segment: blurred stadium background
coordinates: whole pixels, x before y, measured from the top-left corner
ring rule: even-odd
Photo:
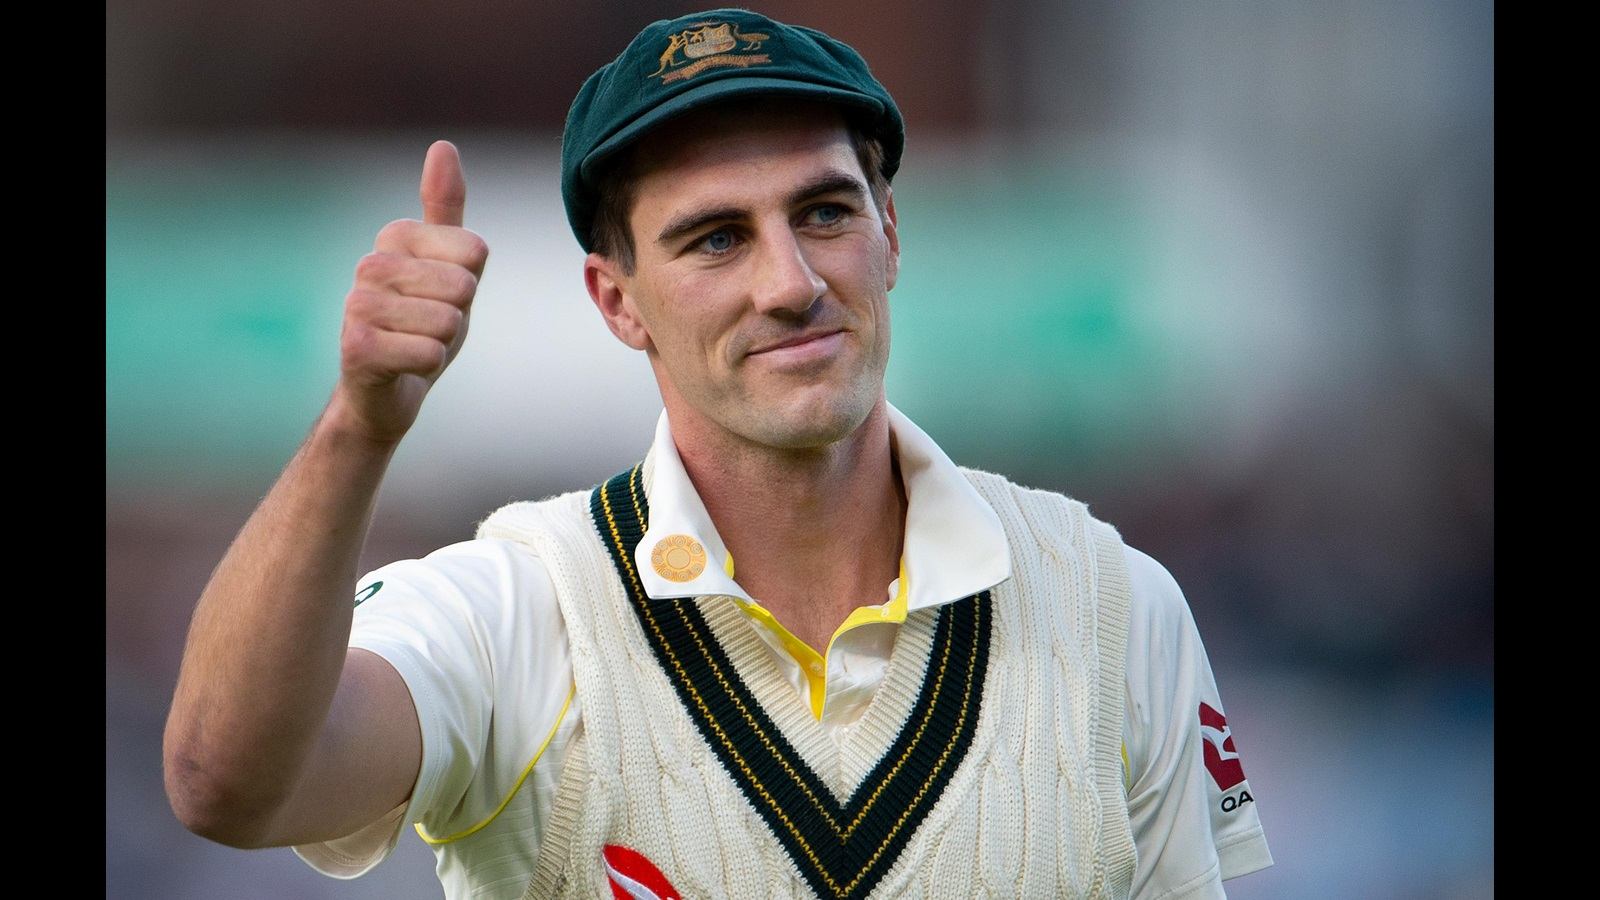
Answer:
[[[905,253],[897,291],[890,397],[964,462],[1078,496],[1178,576],[1204,634],[1278,865],[1229,885],[1233,898],[1445,900],[1493,897],[1494,40],[1492,0],[1072,0],[782,1],[752,8],[832,32],[860,48],[904,108],[911,140],[895,192]],[[369,565],[463,538],[494,504],[594,484],[644,451],[659,403],[643,360],[612,340],[587,301],[555,181],[561,117],[580,81],[647,22],[695,8],[666,2],[384,4],[371,0],[222,4],[129,0],[107,6],[107,898],[440,898],[427,848],[409,831],[393,859],[352,883],[317,877],[287,850],[249,853],[209,845],[178,827],[161,792],[159,738],[190,609],[210,569],[317,413],[335,374],[339,315],[354,265],[385,221],[417,215],[416,181],[428,142],[447,137],[461,147],[469,182],[468,221],[493,247],[466,350],[432,395],[381,499]]]

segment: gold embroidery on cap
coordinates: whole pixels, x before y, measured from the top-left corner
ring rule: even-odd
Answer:
[[[770,35],[758,32],[744,33],[739,32],[736,26],[732,26],[732,34],[739,41],[745,42],[745,46],[740,49],[747,50],[754,50],[759,49],[764,42],[771,39]]]
[[[726,55],[736,48],[745,51],[756,51],[772,36],[759,32],[743,33],[732,23],[704,23],[698,27],[684,30],[670,35],[668,45],[660,57],[660,68],[646,77],[661,75],[663,84],[692,77],[711,67],[732,66],[746,67],[771,63],[769,54],[757,53]]]
[[[668,580],[681,583],[695,579],[704,572],[707,556],[704,547],[696,540],[686,535],[677,534],[659,540],[651,554],[651,564],[659,575]]]

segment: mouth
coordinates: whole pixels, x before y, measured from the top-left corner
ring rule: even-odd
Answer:
[[[747,358],[780,364],[799,364],[830,356],[836,353],[845,340],[845,330],[840,328],[813,330],[757,345],[747,352]]]

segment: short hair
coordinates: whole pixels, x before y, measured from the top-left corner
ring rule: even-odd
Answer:
[[[636,249],[631,231],[631,211],[640,174],[636,144],[611,157],[597,176],[598,200],[589,235],[593,252],[616,262],[625,274],[632,275],[637,262]],[[867,128],[852,121],[846,121],[853,148],[867,180],[873,200],[881,212],[887,207],[890,183],[884,172],[885,151],[880,140],[868,132]]]

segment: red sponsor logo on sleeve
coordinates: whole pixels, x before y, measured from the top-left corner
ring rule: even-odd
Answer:
[[[1202,701],[1199,705],[1199,713],[1205,766],[1220,789],[1226,791],[1246,780],[1239,755],[1236,750],[1232,734],[1224,714]]]

